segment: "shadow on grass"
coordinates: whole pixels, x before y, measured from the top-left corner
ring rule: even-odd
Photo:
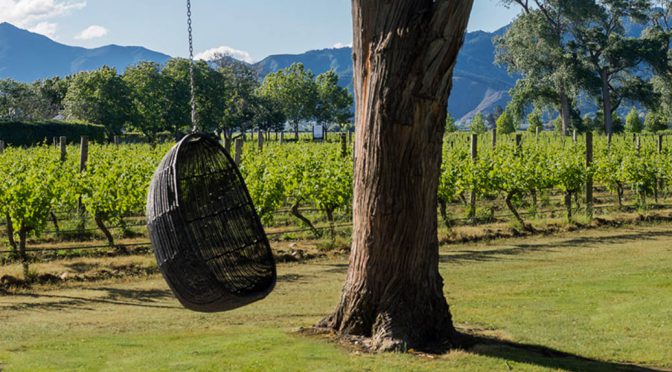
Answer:
[[[464,343],[468,352],[478,355],[502,359],[505,366],[508,370],[515,370],[510,362],[522,363],[552,369],[573,371],[670,371],[663,369],[658,369],[630,364],[602,361],[560,351],[542,346],[519,343],[481,336],[462,335],[465,339]]]
[[[182,309],[178,306],[165,305],[154,303],[160,300],[172,298],[172,293],[168,290],[135,290],[112,288],[98,288],[90,290],[97,291],[104,291],[106,295],[99,297],[87,297],[47,294],[20,293],[11,295],[15,297],[52,300],[43,302],[30,302],[18,303],[7,306],[0,306],[0,310],[14,311],[27,310],[43,310],[47,311],[62,310],[66,310],[74,308],[78,310],[95,310],[87,305],[95,304],[105,304],[136,307],[164,309]]]
[[[663,237],[672,237],[672,232],[662,231],[653,231],[642,233],[627,233],[608,236],[586,237],[582,237],[574,238],[541,244],[516,244],[512,245],[508,248],[484,250],[457,250],[447,254],[440,254],[440,261],[447,263],[461,263],[477,261],[478,262],[502,260],[505,256],[513,256],[544,251],[545,252],[552,252],[558,249],[575,248],[585,248],[597,245],[602,245],[621,244],[629,242],[653,240]]]

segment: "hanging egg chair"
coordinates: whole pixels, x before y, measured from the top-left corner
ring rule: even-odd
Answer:
[[[203,312],[214,312],[231,310],[261,299],[271,293],[276,281],[276,268],[270,246],[243,179],[235,163],[217,140],[205,134],[193,133],[186,136],[169,151],[158,167],[151,183],[147,205],[147,216],[150,238],[160,270],[176,297],[187,309]]]

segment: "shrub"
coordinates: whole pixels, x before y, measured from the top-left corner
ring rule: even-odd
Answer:
[[[0,121],[0,139],[13,146],[30,146],[42,143],[51,143],[53,137],[58,137],[63,136],[67,137],[69,142],[75,142],[79,141],[80,136],[88,136],[90,141],[101,142],[105,141],[105,127],[98,125],[76,122],[51,121],[35,122]]]

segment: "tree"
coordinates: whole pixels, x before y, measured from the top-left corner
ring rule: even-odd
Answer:
[[[130,121],[133,128],[139,130],[148,138],[151,143],[154,143],[159,132],[169,129],[165,121],[167,116],[166,112],[168,100],[166,93],[168,84],[166,78],[161,74],[159,64],[152,62],[142,62],[134,66],[129,67],[123,75],[123,79],[129,88],[131,93],[131,98],[134,108],[133,112],[134,114]]]
[[[222,122],[219,129],[223,132],[227,139],[231,139],[232,132],[235,130],[245,131],[250,129],[257,124],[254,117],[258,107],[254,106],[258,103],[257,97],[255,93],[259,86],[257,73],[249,66],[235,60],[228,58],[219,58],[219,72],[223,75],[224,79],[225,89],[221,93],[224,99],[224,106]]]
[[[226,106],[225,101],[227,87],[223,75],[212,68],[204,61],[196,61],[194,65],[194,76],[197,120],[200,130],[208,132],[214,132],[221,128]],[[191,96],[189,70],[190,61],[186,59],[176,58],[170,60],[163,69],[162,74],[166,79],[168,100],[168,106],[166,110],[166,124],[172,127],[176,139],[185,131],[191,128]]]
[[[51,119],[57,112],[49,99],[42,95],[37,86],[18,82],[10,79],[0,80],[0,119],[11,120],[32,120]]]
[[[543,130],[543,118],[542,111],[537,108],[535,108],[532,113],[529,114],[527,118],[528,120],[528,130],[529,132],[536,133],[538,127],[539,131]]]
[[[422,348],[432,344],[456,345],[457,338],[443,290],[443,281],[438,269],[439,257],[437,230],[437,198],[447,101],[452,85],[452,74],[471,11],[472,1],[437,0],[433,1],[399,0],[393,2],[378,0],[353,0],[354,38],[353,56],[354,60],[357,134],[355,156],[353,218],[354,225],[352,250],[348,272],[340,303],[334,312],[320,324],[344,336],[349,335],[371,337],[373,350],[404,350],[408,348]]]
[[[452,115],[448,114],[446,118],[445,127],[445,132],[448,133],[453,133],[458,131],[459,130]]]
[[[130,120],[133,107],[130,97],[130,90],[114,68],[105,66],[95,71],[79,73],[73,77],[64,100],[66,116],[73,119],[77,119],[104,125],[110,139],[115,135],[121,134],[123,126]]]
[[[624,101],[640,102],[649,107],[654,107],[657,100],[651,83],[636,73],[642,63],[657,65],[662,57],[660,40],[648,38],[635,38],[627,36],[623,22],[627,20],[642,23],[647,21],[650,10],[650,2],[643,0],[592,0],[578,3],[580,8],[574,11],[570,28],[571,40],[568,47],[589,73],[585,78],[594,86],[589,92],[598,92],[606,134],[615,132],[612,116]]]
[[[327,125],[331,123],[339,123],[347,122],[352,115],[351,111],[353,99],[347,88],[338,86],[339,77],[333,69],[322,74],[318,75],[315,82],[317,94],[317,102],[315,110],[315,120],[319,123]]]
[[[503,37],[496,38],[496,61],[507,66],[510,72],[522,74],[522,78],[510,92],[515,104],[510,113],[519,119],[523,118],[523,106],[533,103],[541,107],[550,106],[556,109],[560,114],[562,126],[561,130],[566,135],[570,127],[572,104],[581,86],[580,66],[576,64],[568,48],[568,40],[566,36],[570,21],[568,14],[574,4],[570,5],[566,2],[554,0],[535,0],[533,8],[528,0],[502,0],[505,5],[517,4],[524,12],[514,21]]]
[[[470,125],[470,129],[471,133],[476,134],[482,134],[488,131],[484,121],[482,113],[478,112],[472,119]]]
[[[285,69],[267,75],[262,84],[259,90],[260,95],[262,96],[281,103],[283,112],[294,129],[297,141],[299,137],[299,126],[301,122],[313,118],[315,111],[317,96],[317,91],[312,72],[306,70],[303,64],[296,63]]]
[[[634,106],[626,117],[625,131],[632,133],[640,133],[643,128],[643,124],[640,118],[639,113]]]
[[[516,126],[512,116],[507,110],[497,119],[497,132],[500,134],[510,134],[516,132]]]
[[[668,125],[665,121],[661,116],[661,115],[655,112],[649,112],[646,116],[644,126],[647,131],[654,133],[668,129]]]

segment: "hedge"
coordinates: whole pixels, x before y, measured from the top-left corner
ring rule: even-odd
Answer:
[[[54,137],[66,136],[70,143],[78,142],[81,136],[88,136],[90,141],[97,142],[103,142],[106,138],[106,132],[104,126],[77,122],[53,121],[30,122],[0,121],[0,139],[10,146],[30,146],[42,143],[52,143]]]

